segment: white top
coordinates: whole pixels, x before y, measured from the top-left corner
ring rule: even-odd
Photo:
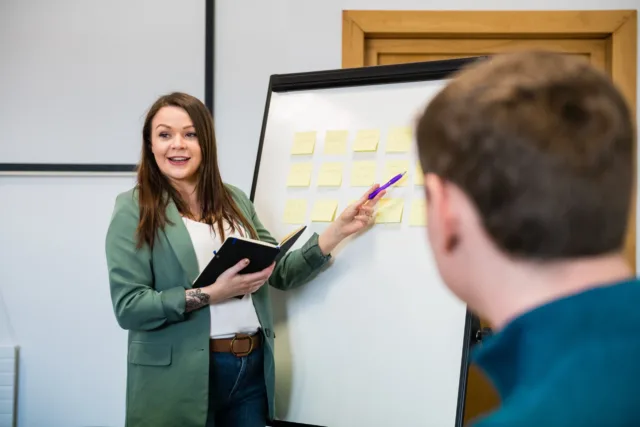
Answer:
[[[245,333],[252,334],[258,331],[260,324],[250,295],[245,295],[242,299],[234,298],[215,304],[210,304],[211,318],[210,337],[215,338],[228,338],[237,333]],[[223,242],[217,237],[216,227],[212,228],[207,224],[191,220],[183,217],[183,221],[190,235],[197,259],[200,273],[206,267],[214,255],[214,251],[218,251]],[[228,226],[225,230],[225,237],[237,235],[239,234],[233,233]]]

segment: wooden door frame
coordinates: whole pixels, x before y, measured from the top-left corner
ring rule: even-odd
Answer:
[[[607,70],[631,106],[633,117],[637,120],[636,106],[637,54],[637,10],[551,11],[422,11],[344,10],[342,16],[342,68],[365,67],[365,47],[367,39],[378,38],[409,38],[414,37],[427,38],[535,38],[599,38],[608,40]],[[631,267],[636,271],[636,193],[637,147],[634,142],[634,188],[625,251],[625,255]]]

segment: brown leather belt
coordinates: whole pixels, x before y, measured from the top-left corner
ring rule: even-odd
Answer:
[[[262,341],[262,333],[260,332],[253,335],[243,334],[236,334],[233,338],[210,339],[210,352],[223,352],[232,353],[237,356],[240,357],[248,356],[253,351],[261,347]]]

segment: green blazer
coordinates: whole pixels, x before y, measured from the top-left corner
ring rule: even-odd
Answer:
[[[117,196],[113,213],[106,237],[106,255],[111,297],[116,320],[122,328],[128,330],[128,356],[126,398],[126,427],[201,427],[205,425],[208,408],[210,310],[206,307],[185,314],[185,293],[199,274],[197,259],[188,232],[174,203],[170,201],[166,209],[168,220],[172,223],[159,233],[152,251],[146,246],[137,250],[135,233],[139,217],[137,190],[134,188]],[[324,256],[318,247],[318,235],[314,233],[300,249],[291,251],[278,262],[267,284],[281,290],[294,288],[306,282],[326,264],[331,256]],[[273,320],[268,286],[264,286],[252,296],[264,338],[264,368],[270,418],[274,418],[275,405],[274,344]],[[252,224],[261,240],[277,243],[260,222],[252,202],[240,189],[227,184],[226,187],[242,212]]]

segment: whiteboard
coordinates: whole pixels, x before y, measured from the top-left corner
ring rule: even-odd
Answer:
[[[376,182],[382,182],[386,160],[408,160],[407,186],[393,187],[386,196],[400,199],[404,205],[401,223],[378,224],[362,235],[349,239],[334,251],[331,264],[304,286],[287,292],[273,290],[276,342],[276,394],[277,416],[280,420],[330,427],[379,426],[400,425],[446,427],[461,426],[472,319],[465,306],[442,283],[428,246],[425,227],[410,225],[411,203],[424,197],[423,187],[415,182],[417,158],[413,142],[407,153],[386,153],[387,135],[392,127],[412,126],[425,105],[444,85],[446,75],[466,62],[458,60],[429,63],[289,75],[272,76],[251,196],[260,218],[277,240],[298,226],[283,222],[285,204],[288,199],[306,199],[308,203],[304,224],[309,226],[295,247],[300,247],[313,232],[320,234],[329,224],[309,221],[315,200],[333,199],[339,202],[336,215],[365,192],[367,187],[350,187],[350,168],[355,160],[373,160],[376,164]],[[344,161],[342,184],[338,187],[317,187],[321,163]],[[329,130],[349,130],[346,155],[324,155],[324,135]],[[380,130],[380,140],[376,152],[353,152],[355,133],[363,128]],[[287,187],[291,164],[310,161],[313,166],[310,187]],[[291,155],[295,132],[317,131],[313,155]]]

